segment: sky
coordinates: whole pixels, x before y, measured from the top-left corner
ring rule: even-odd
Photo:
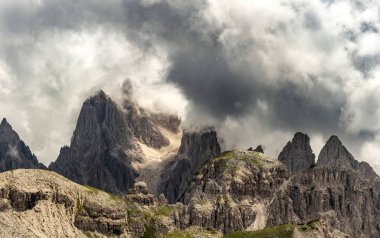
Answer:
[[[225,149],[254,147],[260,143],[269,155],[275,158],[297,130],[309,134],[316,157],[327,139],[334,134],[340,138],[356,159],[368,162],[380,173],[380,2],[367,0],[234,0],[106,0],[1,0],[0,7],[0,117],[5,117],[40,160],[47,165],[57,158],[60,146],[69,144],[82,103],[87,98],[102,89],[118,102],[122,99],[121,87],[124,81],[130,81],[134,89],[134,98],[144,107],[154,111],[177,113],[182,119],[186,130],[214,126]]]

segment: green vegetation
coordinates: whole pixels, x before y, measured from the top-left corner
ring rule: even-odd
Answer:
[[[86,199],[84,198],[81,200],[78,194],[76,204],[76,214],[80,214],[81,213],[86,202]]]
[[[316,221],[313,221],[306,224],[298,225],[286,224],[278,226],[272,227],[268,227],[261,230],[255,231],[246,231],[232,232],[226,235],[225,238],[289,238],[293,237],[294,232],[295,228],[302,232],[304,232],[311,231],[316,229],[315,222]]]
[[[209,238],[222,237],[222,234],[218,232],[213,229],[209,228],[204,228],[196,226],[192,226],[185,230],[176,230],[170,233],[165,235],[164,238],[191,238],[200,237]]]
[[[114,201],[121,201],[122,199],[123,198],[117,195],[108,193],[110,199]]]
[[[88,186],[89,185],[84,185],[84,187],[86,187],[89,191],[90,194],[97,194],[101,191],[100,190],[94,187]]]
[[[183,231],[177,230],[175,231],[170,233],[165,236],[165,238],[190,238],[194,237],[187,231]]]
[[[163,205],[157,208],[155,212],[153,213],[158,216],[158,215],[167,216],[171,213],[172,209],[169,205],[165,204],[166,205]]]
[[[280,226],[264,228],[264,229],[256,231],[247,231],[231,232],[224,237],[229,238],[275,238],[273,237],[280,238],[291,238],[293,235],[296,225],[292,225],[287,224],[283,225],[280,225]]]
[[[100,237],[96,235],[89,232],[83,232],[86,237],[91,238],[97,238]]]
[[[145,231],[143,236],[141,237],[144,238],[153,238],[157,237],[156,233],[156,229],[151,225],[146,225],[145,227]]]

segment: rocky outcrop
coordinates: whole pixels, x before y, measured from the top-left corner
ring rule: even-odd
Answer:
[[[288,183],[274,198],[269,209],[268,225],[276,225],[284,223],[293,223],[297,224],[316,219],[324,219],[333,227],[353,237],[380,237],[379,226],[380,208],[379,204],[380,194],[379,179],[369,180],[361,178],[358,172],[351,169],[340,167],[334,167],[316,166],[312,170],[294,175]]]
[[[16,132],[12,128],[5,118],[0,122],[0,172],[21,168],[40,169],[44,169],[46,168],[43,164],[39,163],[35,155],[31,153],[29,147],[21,140]]]
[[[126,118],[127,123],[132,132],[137,139],[146,145],[152,148],[159,149],[163,147],[169,146],[170,142],[168,138],[161,132],[160,127],[164,128],[169,131],[173,133],[177,133],[179,131],[179,127],[181,123],[180,119],[176,116],[168,114],[162,113],[153,113],[145,110],[137,105],[132,98],[133,96],[133,88],[130,82],[128,80],[124,82],[123,87],[124,96],[123,107],[125,112]]]
[[[321,150],[317,165],[305,172],[295,174],[286,184],[274,197],[269,209],[268,225],[276,225],[284,223],[292,223],[296,224],[303,223],[316,219],[323,219],[331,226],[347,234],[351,237],[380,237],[379,223],[380,211],[380,180],[369,165],[363,162],[359,163],[347,150],[336,136],[332,136]]]
[[[57,174],[46,170],[39,170],[30,169],[26,170],[15,170],[6,172],[0,174],[0,202],[2,208],[0,214],[0,237],[86,237],[86,235],[107,236],[118,236],[127,233],[127,223],[126,214],[124,210],[124,202],[106,193],[91,187],[86,187],[76,184]]]
[[[175,116],[165,114],[153,113],[148,112],[143,109],[138,107],[128,96],[124,102],[122,109],[108,96],[102,91],[86,100],[83,104],[71,142],[70,146],[63,146],[56,161],[49,166],[49,169],[58,173],[78,183],[95,187],[111,193],[120,194],[125,194],[133,185],[136,179],[140,174],[134,164],[139,163],[146,164],[144,152],[169,146],[170,140],[162,133],[167,131],[174,133],[179,131],[180,120]]]
[[[225,238],[244,237],[278,237],[301,238],[305,237],[310,238],[348,238],[348,236],[341,232],[333,228],[326,223],[322,219],[317,221],[312,221],[305,224],[285,224],[273,227],[268,227],[260,230],[254,231],[240,231],[232,232],[226,235]]]
[[[125,199],[130,202],[137,203],[142,205],[153,206],[158,202],[157,198],[154,195],[150,194],[149,193],[148,188],[145,182],[137,182],[134,186],[133,188],[129,189],[128,193],[129,194],[125,195]]]
[[[82,107],[72,139],[70,147],[63,147],[60,152],[58,159],[48,167],[49,169],[58,173],[78,183],[88,185],[99,188],[105,191],[119,194],[127,192],[130,187],[134,184],[135,179],[138,175],[137,171],[133,169],[131,163],[138,158],[133,152],[136,148],[133,139],[133,134],[131,130],[128,126],[123,111],[102,91],[85,101]]]
[[[288,173],[284,165],[275,160],[270,159],[262,153],[236,150],[236,151],[225,152],[221,155],[211,160],[201,168],[190,184],[184,196],[184,202],[185,206],[176,214],[176,225],[181,228],[193,225],[212,228],[225,233],[236,230],[257,229],[264,228],[266,224],[266,207],[277,189],[283,184],[288,177]]]
[[[261,145],[257,146],[254,150],[251,146],[248,150],[248,151],[252,151],[262,153],[264,153],[264,151]]]
[[[189,182],[198,169],[210,159],[220,154],[220,147],[218,143],[217,136],[215,131],[207,131],[209,132],[200,133],[186,132],[184,133],[181,141],[181,145],[176,156],[166,165],[161,176],[162,181],[158,189],[158,194],[163,193],[171,204],[180,200],[187,187]]]
[[[295,173],[308,170],[315,162],[315,156],[312,151],[310,144],[310,140],[307,134],[305,134],[298,132],[294,136],[291,142],[289,141],[278,156],[278,160],[285,164],[291,173]]]
[[[319,154],[317,163],[321,165],[336,167],[341,167],[350,168],[358,171],[364,176],[377,176],[373,169],[368,163],[364,162],[358,162],[353,156],[345,147],[342,143],[337,136],[331,136],[326,143]]]

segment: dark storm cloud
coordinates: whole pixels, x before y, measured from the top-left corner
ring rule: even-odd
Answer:
[[[226,28],[205,24],[201,30],[192,28],[197,21],[202,10],[208,6],[205,2],[199,2],[193,7],[183,9],[184,12],[174,11],[166,0],[144,7],[139,0],[124,1],[127,19],[127,29],[134,31],[130,34],[138,39],[139,43],[144,42],[144,47],[149,46],[153,47],[162,44],[168,48],[171,65],[166,79],[178,85],[192,102],[203,111],[208,113],[222,121],[229,116],[237,117],[252,113],[255,109],[258,99],[262,100],[268,103],[272,112],[273,119],[268,120],[280,127],[294,130],[313,129],[327,130],[338,127],[341,108],[344,102],[344,98],[336,98],[335,92],[330,92],[315,84],[313,92],[302,91],[295,79],[288,81],[285,77],[276,79],[275,85],[263,83],[266,79],[264,75],[255,72],[251,73],[249,67],[258,67],[248,64],[246,68],[238,71],[231,69],[230,64],[231,59],[226,54],[223,43],[218,40]],[[310,11],[304,14],[304,26],[317,31],[320,27],[318,16]],[[255,42],[252,38],[245,41],[236,40],[242,44],[235,46],[236,50],[245,54],[245,51],[255,51]],[[330,98],[329,105],[325,105],[321,102],[311,99],[310,93]],[[283,26],[278,24],[277,28],[270,28],[274,32],[281,32]],[[283,71],[291,71],[292,69],[286,67]]]
[[[160,81],[148,86],[160,84],[175,85],[190,102],[187,120],[189,124],[215,123],[227,140],[246,147],[246,143],[268,143],[277,151],[293,132],[302,131],[319,135],[325,139],[331,134],[338,134],[360,154],[363,144],[377,141],[379,128],[377,104],[368,103],[378,100],[377,72],[379,68],[378,53],[366,48],[368,40],[376,40],[375,36],[364,38],[365,34],[376,34],[379,27],[378,17],[371,9],[379,7],[370,1],[316,1],[303,1],[295,0],[283,2],[272,0],[264,1],[194,0],[190,1],[154,0],[65,1],[61,0],[23,1],[9,1],[0,4],[0,26],[3,37],[0,41],[0,78],[3,70],[9,79],[1,83],[8,91],[19,91],[17,100],[12,105],[25,111],[31,127],[30,134],[35,130],[42,131],[54,127],[53,123],[38,126],[41,111],[32,114],[33,109],[46,108],[42,112],[59,109],[66,110],[61,105],[79,103],[70,99],[65,93],[88,95],[93,91],[117,81],[111,78],[125,78],[135,74],[137,79],[160,75]],[[157,71],[142,77],[141,72],[149,72],[156,63],[148,64],[151,58],[164,61],[165,68],[158,67]],[[53,138],[45,135],[44,139],[36,140],[46,147]],[[28,107],[22,103],[28,100],[34,102]],[[368,144],[369,149],[378,148],[373,144]],[[79,84],[84,77],[88,84]],[[115,59],[121,51],[123,55],[120,59]],[[269,138],[273,132],[276,138]],[[90,78],[98,79],[90,82]]]

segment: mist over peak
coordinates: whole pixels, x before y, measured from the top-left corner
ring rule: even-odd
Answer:
[[[353,1],[311,1],[293,0],[284,2],[272,1],[236,1],[196,0],[181,2],[169,0],[143,1],[134,0],[82,1],[43,0],[24,3],[20,1],[1,1],[0,6],[0,29],[4,36],[0,41],[0,92],[3,96],[0,105],[2,115],[10,119],[17,130],[41,160],[46,164],[56,159],[60,145],[68,143],[83,101],[98,90],[104,90],[115,102],[133,101],[150,111],[175,113],[180,116],[186,129],[213,127],[224,140],[225,148],[247,148],[261,143],[269,155],[277,157],[283,144],[298,130],[308,133],[313,151],[319,151],[331,134],[336,134],[344,140],[356,158],[367,161],[376,168],[380,165],[377,156],[380,150],[379,89],[379,3],[367,0]]]

